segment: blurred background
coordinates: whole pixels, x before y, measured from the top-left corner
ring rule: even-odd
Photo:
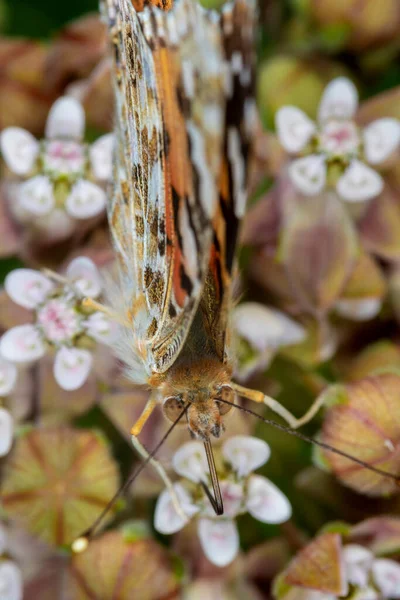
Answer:
[[[396,384],[400,390],[400,347],[399,342],[400,294],[400,174],[397,153],[397,170],[388,168],[384,172],[391,195],[371,203],[363,220],[335,196],[335,213],[319,214],[310,201],[309,212],[290,228],[282,216],[282,206],[294,200],[278,185],[284,180],[287,158],[273,132],[276,112],[284,105],[295,105],[315,120],[325,86],[336,77],[345,76],[357,86],[361,106],[355,117],[360,126],[382,117],[400,118],[400,0],[260,0],[257,99],[263,129],[257,137],[255,174],[248,218],[244,231],[245,248],[241,253],[243,298],[285,311],[305,328],[307,341],[291,348],[273,348],[271,362],[263,361],[250,377],[252,388],[271,394],[297,415],[302,415],[321,391],[334,382],[346,384],[370,375],[383,365],[396,371]],[[109,73],[101,71],[106,50],[106,34],[97,19],[72,22],[98,9],[98,0],[0,0],[0,130],[11,125],[25,128],[41,140],[50,106],[61,94],[75,92],[86,110],[86,140],[90,142],[111,129],[112,113]],[[272,448],[272,457],[264,471],[290,499],[293,506],[293,520],[280,530],[276,525],[258,524],[247,515],[240,518],[239,527],[243,551],[254,550],[245,566],[255,581],[261,579],[263,592],[294,552],[331,520],[355,523],[369,517],[389,513],[400,514],[399,490],[391,497],[368,498],[358,493],[364,482],[345,486],[313,464],[311,447],[304,442],[246,420],[245,429],[266,440]],[[133,415],[123,412],[115,418],[106,412],[114,406],[104,394],[117,385],[103,381],[97,386],[107,402],[99,409],[99,393],[84,404],[77,393],[74,402],[65,397],[62,411],[55,388],[51,388],[42,404],[45,424],[71,422],[75,428],[101,428],[112,445],[112,454],[124,476],[129,473],[134,456],[126,437]],[[56,251],[38,249],[27,239],[6,230],[5,217],[0,216],[0,283],[11,269],[21,265],[61,267],[71,250],[64,240]],[[110,256],[104,217],[80,232],[83,248],[100,267]],[[141,497],[127,516],[139,515],[149,521],[155,504],[154,495],[147,504]],[[358,311],[362,302],[373,299],[377,310],[363,321]],[[314,259],[324,253],[321,237],[338,243],[321,258],[321,270],[313,269]],[[323,422],[321,414],[305,429],[308,434],[316,434]],[[309,254],[298,256],[293,230],[298,227],[301,251],[306,247]],[[251,343],[244,339],[242,347],[244,358],[249,359]],[[203,0],[204,6],[217,7],[223,3],[218,0]],[[310,297],[296,297],[293,282]],[[7,313],[0,329],[8,329],[12,320]],[[400,443],[400,429],[386,437]],[[31,38],[34,44],[20,43],[21,38]],[[282,251],[282,239],[286,239],[287,256]],[[398,455],[390,470],[399,469]],[[267,560],[272,565],[270,574],[264,569]],[[155,533],[164,546],[169,541]],[[400,404],[400,394],[396,392],[394,402]],[[396,536],[396,548],[400,546],[400,534]],[[256,550],[269,539],[271,544]],[[251,597],[240,593],[232,598]],[[327,193],[324,203],[333,201]],[[302,267],[311,265],[309,273]],[[181,544],[185,555],[185,538]]]
[[[56,32],[63,24],[89,11],[96,11],[98,7],[96,0],[73,0],[66,2],[56,3],[49,0],[39,0],[35,3],[28,0],[1,0],[0,7],[2,30],[6,35],[27,36],[46,39]]]

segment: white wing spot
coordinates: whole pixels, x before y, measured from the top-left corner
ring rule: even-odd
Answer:
[[[236,217],[240,218],[244,215],[246,204],[245,173],[245,166],[241,151],[241,145],[238,130],[231,126],[228,131],[228,156],[231,162],[232,166],[234,194],[233,193],[235,205],[234,208]]]
[[[210,219],[214,213],[214,211],[216,198],[213,192],[215,188],[214,181],[210,170],[207,164],[205,141],[200,131],[192,121],[187,121],[187,130],[191,140],[192,154],[191,158],[199,176],[199,193],[201,204],[207,215]]]

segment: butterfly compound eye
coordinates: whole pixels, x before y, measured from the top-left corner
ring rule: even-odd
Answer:
[[[233,407],[222,402],[218,402],[219,399],[229,402],[234,403],[234,392],[230,385],[223,385],[218,389],[218,394],[215,399],[218,405],[218,408],[221,415],[227,414]]]
[[[182,412],[184,406],[181,397],[177,396],[172,396],[164,399],[163,404],[163,411],[166,417],[172,422],[176,421]]]

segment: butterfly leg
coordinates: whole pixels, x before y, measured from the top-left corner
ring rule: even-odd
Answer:
[[[155,458],[151,458],[149,462],[155,469],[164,483],[169,492],[175,509],[180,517],[186,522],[189,520],[189,516],[185,512],[173,486],[173,483],[162,464]],[[145,459],[148,459],[149,453],[136,436],[132,434],[132,443],[134,447],[140,456]]]
[[[324,402],[324,399],[322,395],[317,398],[305,414],[301,417],[297,418],[276,400],[271,397],[266,395],[259,391],[248,389],[232,382],[232,388],[241,396],[258,403],[263,403],[280,416],[294,429],[298,428],[310,421],[315,416],[322,406]]]
[[[153,393],[149,399],[147,403],[140,416],[131,429],[131,436],[137,437],[141,432],[144,426],[151,415],[153,411],[157,405],[157,398]]]
[[[42,273],[47,277],[52,280],[63,285],[67,285],[71,286],[71,282],[69,282],[67,278],[57,273],[52,270],[47,268],[43,268],[42,270],[41,268]]]
[[[125,327],[129,325],[128,321],[123,320],[120,314],[108,307],[98,302],[93,299],[88,297],[84,297],[81,302],[81,304],[84,309],[93,310],[100,312],[104,314],[110,319],[116,322]]]
[[[141,432],[144,426],[153,412],[158,403],[156,396],[152,394],[149,399],[139,418],[133,426],[131,430],[131,437],[133,446],[142,457],[146,459],[149,457],[149,453],[139,440],[138,436]],[[155,468],[169,491],[174,506],[180,517],[186,521],[188,517],[184,511],[175,491],[173,484],[165,469],[159,461],[153,458],[148,462]]]

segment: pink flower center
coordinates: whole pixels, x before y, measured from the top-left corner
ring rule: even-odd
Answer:
[[[85,163],[85,158],[84,147],[80,144],[76,142],[55,140],[47,143],[43,157],[45,170],[49,170],[58,174],[75,174],[80,172],[83,170]]]
[[[42,308],[37,313],[37,324],[41,327],[43,334],[50,343],[60,343],[72,340],[74,336],[81,332],[81,328],[78,316],[75,310],[64,301],[60,299],[52,299]]]
[[[320,150],[332,156],[341,156],[349,154],[357,154],[360,141],[356,125],[352,122],[348,121],[336,121],[332,120],[325,124],[319,136],[319,142]]]

